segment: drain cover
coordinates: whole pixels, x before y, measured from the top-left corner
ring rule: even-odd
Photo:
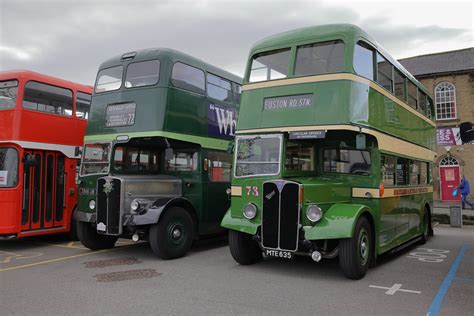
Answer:
[[[138,264],[142,262],[136,258],[123,258],[121,259],[117,259],[101,260],[85,262],[82,264],[84,264],[86,268],[102,268],[112,266],[127,265]]]
[[[114,282],[130,280],[150,278],[156,277],[162,275],[154,269],[138,269],[136,270],[132,270],[116,272],[97,274],[94,276],[97,278],[97,282]]]

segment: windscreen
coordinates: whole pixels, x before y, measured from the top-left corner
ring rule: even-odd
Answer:
[[[275,175],[279,173],[280,167],[280,155],[282,138],[278,135],[264,135],[266,136],[242,137],[237,139],[237,148],[236,159],[235,176],[238,177],[254,176],[259,175]]]
[[[81,167],[81,175],[83,176],[93,174],[103,174],[108,173],[109,169],[110,143],[93,143],[91,144],[86,144],[83,151]]]

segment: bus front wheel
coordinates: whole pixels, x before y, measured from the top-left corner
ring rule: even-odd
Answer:
[[[253,240],[251,235],[232,230],[229,230],[229,236],[228,241],[231,254],[235,261],[242,265],[248,265],[253,264],[263,259],[262,252],[257,243]]]
[[[432,231],[430,215],[429,209],[426,207],[424,211],[423,225],[422,230],[423,232],[421,240],[421,244],[425,244],[426,243],[430,236],[432,236]]]
[[[194,223],[191,214],[181,207],[172,207],[163,214],[157,224],[151,226],[149,233],[149,241],[152,251],[159,257],[166,260],[179,258],[184,256],[188,252],[192,245],[194,237]]]
[[[339,240],[339,258],[340,266],[344,274],[347,278],[357,280],[364,277],[368,269],[372,256],[372,240],[371,227],[369,222],[366,217],[361,217],[357,222],[354,234],[352,238]]]
[[[99,250],[104,249],[113,248],[118,238],[117,236],[102,235],[98,234],[95,228],[91,223],[87,222],[77,221],[77,234],[79,239],[84,246],[92,250]]]

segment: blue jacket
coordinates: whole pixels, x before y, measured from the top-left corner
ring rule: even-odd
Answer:
[[[465,178],[463,178],[459,186],[461,194],[462,195],[469,195],[470,193],[470,186],[469,181]]]

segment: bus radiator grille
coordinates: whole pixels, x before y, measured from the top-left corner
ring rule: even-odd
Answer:
[[[293,251],[297,250],[298,243],[299,221],[299,184],[287,181],[283,186],[270,182],[266,182],[263,186],[263,199],[262,222],[262,243],[263,247],[268,248],[287,250]],[[281,190],[278,189],[280,186]]]
[[[106,226],[106,233],[113,235],[120,235],[121,217],[120,205],[121,195],[121,181],[118,179],[112,179],[111,182],[113,186],[112,191],[107,194],[104,191],[104,185],[107,181],[104,179],[98,179],[97,202],[97,223],[103,222]]]

